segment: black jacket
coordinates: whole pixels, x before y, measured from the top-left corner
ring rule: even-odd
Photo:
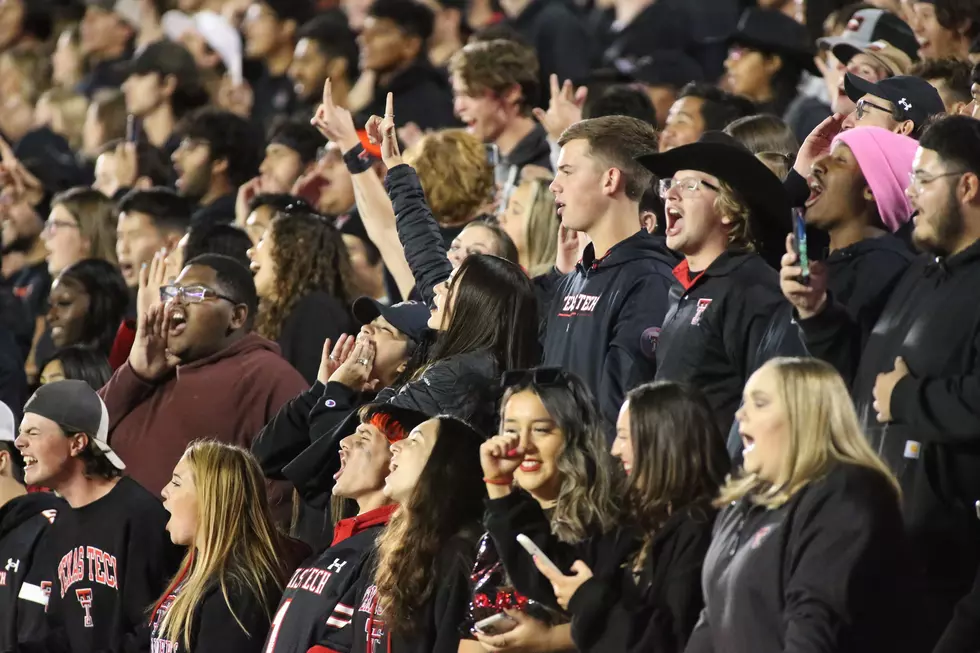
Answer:
[[[320,653],[457,653],[462,636],[461,627],[465,620],[471,593],[469,576],[475,556],[476,534],[460,534],[447,541],[437,561],[437,567],[431,570],[432,577],[438,579],[434,593],[422,604],[417,606],[416,631],[410,635],[391,631],[384,617],[383,607],[379,606],[373,574],[361,574],[356,584],[338,603],[349,616],[349,621],[327,636],[321,648],[315,650]],[[372,556],[367,568],[376,568],[376,556]]]
[[[672,282],[671,269],[677,260],[661,239],[642,230],[615,245],[602,258],[597,258],[591,243],[574,270],[563,277],[554,273],[534,279],[541,292],[538,297],[546,298],[540,309],[544,327],[544,364],[561,367],[579,376],[596,396],[601,412],[609,428],[615,422],[627,391],[642,382],[652,380],[656,369],[653,349],[649,346],[667,311],[669,290]]]
[[[30,625],[18,619],[19,609],[18,595],[23,581],[30,571],[44,536],[65,502],[52,494],[37,492],[12,499],[0,508],[0,653],[10,653],[17,650],[18,631],[23,627],[29,630]],[[25,638],[31,639],[40,633],[22,632]]]
[[[283,323],[278,340],[283,358],[302,374],[310,385],[316,381],[321,360],[324,341],[329,339],[335,344],[343,333],[354,334],[357,330],[349,309],[345,303],[323,291],[315,291],[299,299]]]
[[[617,69],[617,62],[624,61],[635,63],[644,58],[653,56],[656,52],[665,50],[684,51],[694,54],[694,42],[685,0],[662,0],[647,6],[626,25],[620,25],[615,22],[615,11],[611,8],[596,8],[588,20],[595,36],[595,44],[598,51],[594,52],[596,68]]]
[[[745,498],[725,508],[717,519],[713,539],[704,562],[703,587],[706,606],[688,644],[687,653],[754,653],[762,651],[799,651],[835,653],[894,652],[906,651],[901,641],[917,621],[902,622],[910,596],[904,591],[904,534],[897,496],[885,477],[873,470],[853,465],[837,465],[824,478],[811,482],[777,509],[766,509]],[[896,627],[901,623],[911,623],[908,628]]]
[[[920,592],[929,597],[933,616],[920,620],[922,633],[931,632],[933,644],[950,618],[954,603],[967,592],[980,564],[980,524],[972,506],[980,497],[980,304],[972,300],[980,286],[980,241],[955,256],[937,260],[923,256],[916,260],[896,284],[862,352],[860,327],[836,301],[816,317],[800,322],[808,349],[816,356],[832,363],[851,384],[852,395],[873,447],[897,475],[903,487],[905,520],[915,549],[915,569],[922,575]],[[885,426],[877,423],[873,392],[878,374],[892,371],[897,356],[903,357],[911,373],[895,385],[890,404],[893,421]]]
[[[973,589],[957,605],[953,617],[932,653],[974,653],[980,649],[980,574],[974,582]]]
[[[720,432],[727,433],[734,419],[745,381],[758,365],[755,359],[774,312],[784,303],[776,273],[757,254],[728,251],[723,254],[692,280],[686,259],[674,270],[678,281],[671,290],[671,306],[656,344],[657,379],[691,383],[705,393],[715,413]]]
[[[444,72],[435,68],[425,60],[420,60],[394,76],[387,86],[376,83],[372,100],[355,118],[355,124],[363,126],[372,115],[384,116],[387,93],[393,93],[396,126],[401,127],[408,123],[414,123],[422,130],[434,130],[460,126],[453,112],[453,98],[450,83]]]
[[[286,586],[277,612],[281,614],[276,630],[267,638],[265,653],[305,653],[314,647],[328,641],[328,637],[351,621],[353,608],[340,602],[352,587],[358,583],[362,575],[370,575],[373,571],[367,566],[377,538],[383,531],[397,505],[390,504],[361,515],[340,521],[336,527],[336,537],[329,548],[303,562],[293,574]]]
[[[233,224],[235,220],[235,209],[236,195],[232,193],[217,198],[211,203],[207,205],[199,206],[193,213],[191,217],[191,227],[199,227],[210,226],[220,224]]]

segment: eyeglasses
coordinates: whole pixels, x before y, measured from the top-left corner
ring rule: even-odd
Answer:
[[[67,229],[69,228],[80,229],[80,226],[76,223],[64,220],[58,220],[48,219],[44,224],[44,231],[52,233],[59,229]]]
[[[928,176],[924,176],[915,172],[909,172],[909,188],[914,194],[918,194],[922,192],[924,186],[932,183],[937,180],[942,178],[965,174],[965,171],[956,171]]]
[[[872,108],[886,113],[892,117],[894,113],[893,110],[881,106],[861,98],[856,104],[856,108],[855,115],[856,119],[861,120],[868,112]]]
[[[671,178],[658,180],[658,194],[661,199],[665,199],[672,188],[679,187],[681,194],[692,195],[702,187],[708,188],[717,192],[720,190],[718,186],[697,178],[690,178],[678,179]]]
[[[538,367],[536,368],[517,370],[511,370],[504,373],[501,378],[501,387],[506,388],[518,385],[530,384],[542,386],[567,385],[568,381],[568,377],[562,368],[556,367]]]
[[[225,300],[236,305],[241,303],[234,299],[201,285],[194,285],[185,287],[175,284],[171,284],[160,287],[160,298],[162,302],[173,300],[183,303],[192,304],[201,303],[205,301],[219,299]]]

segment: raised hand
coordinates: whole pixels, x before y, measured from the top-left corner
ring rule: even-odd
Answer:
[[[373,341],[368,338],[359,338],[356,342],[352,350],[344,361],[339,366],[329,378],[328,381],[340,383],[354,390],[363,392],[376,390],[377,380],[371,380],[376,351]]]
[[[165,305],[159,302],[152,305],[138,317],[137,332],[129,357],[129,363],[134,373],[146,381],[156,381],[161,379],[175,367],[175,361],[167,353],[168,336],[170,328],[170,314]]]
[[[809,135],[801,146],[794,164],[794,170],[803,177],[808,176],[814,162],[829,151],[835,137],[841,132],[846,115],[835,113],[819,124]]]
[[[533,109],[533,114],[545,129],[550,139],[557,141],[564,130],[582,119],[582,108],[587,98],[588,90],[585,86],[575,89],[570,80],[566,80],[560,88],[557,75],[553,74],[550,77],[550,87],[551,95],[547,111],[537,108]]]
[[[139,275],[137,299],[137,321],[151,306],[162,303],[160,297],[160,288],[167,283],[166,278],[166,260],[168,253],[166,249],[160,249],[154,256],[150,263],[141,269]]]
[[[317,378],[319,382],[326,384],[331,377],[344,362],[348,360],[356,344],[356,340],[354,336],[346,334],[342,334],[334,347],[330,339],[325,340],[322,352],[322,356]]]
[[[253,198],[262,192],[262,176],[256,176],[239,187],[236,198],[235,213],[235,224],[240,228],[244,228],[249,214],[249,204],[252,198]]]
[[[393,102],[393,94],[389,92],[387,96],[385,114],[384,118],[372,115],[365,126],[369,140],[375,144],[381,143],[382,159],[388,169],[392,168],[403,163],[397,139]]]
[[[787,299],[797,310],[802,319],[808,319],[818,314],[824,310],[827,300],[827,269],[820,261],[810,263],[809,284],[800,283],[800,279],[802,272],[794,246],[795,238],[791,233],[786,240],[786,254],[781,258],[780,284],[783,294]]]
[[[324,84],[321,103],[318,107],[311,122],[325,138],[338,144],[344,153],[355,147],[359,141],[351,112],[345,108],[336,105],[333,100],[331,80],[327,79]]]
[[[524,448],[520,442],[520,437],[515,433],[493,436],[480,446],[480,460],[485,478],[497,481],[503,481],[511,478],[522,462],[524,457]]]

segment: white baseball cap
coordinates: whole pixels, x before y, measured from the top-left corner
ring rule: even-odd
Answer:
[[[140,0],[86,0],[85,4],[88,6],[94,6],[116,14],[124,21],[137,31],[141,26],[141,16],[142,10],[140,4]]]
[[[242,68],[243,46],[240,34],[223,16],[211,11],[202,11],[190,16],[175,9],[164,14],[161,20],[161,25],[165,34],[170,40],[179,41],[189,31],[196,31],[220,58],[235,85],[241,84],[242,78]]]

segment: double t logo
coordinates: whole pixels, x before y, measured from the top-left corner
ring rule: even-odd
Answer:
[[[91,589],[83,588],[75,589],[77,599],[85,611],[84,623],[84,627],[89,628],[95,627],[92,616],[91,611],[93,603],[93,593]]]

